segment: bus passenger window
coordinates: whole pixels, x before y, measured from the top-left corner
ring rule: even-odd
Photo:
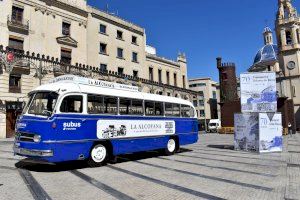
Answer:
[[[152,116],[155,114],[154,109],[154,102],[149,101],[145,101],[145,115]]]
[[[178,104],[173,104],[173,116],[178,117],[180,117],[180,105]]]
[[[170,103],[165,103],[165,115],[168,116],[172,116],[173,112],[171,111],[173,111],[172,104]]]
[[[60,111],[64,113],[82,113],[83,106],[82,108],[83,102],[83,97],[80,95],[73,95],[65,97],[61,104]]]
[[[130,113],[131,104],[131,100],[130,99],[126,99],[120,98],[119,105],[119,113],[122,115],[129,115]]]
[[[141,115],[145,114],[143,112],[143,101],[141,100],[132,100],[131,114],[134,115]]]
[[[192,114],[193,108],[187,105],[181,105],[181,116],[184,117],[189,117],[194,116]]]
[[[161,102],[155,102],[155,116],[163,116],[164,112],[163,111],[163,103]]]
[[[104,107],[105,105],[104,110],[105,108],[104,112],[110,114],[117,114],[117,98],[115,97],[104,97]]]
[[[105,110],[103,98],[103,96],[92,95],[88,95],[88,113],[91,114],[103,114]]]

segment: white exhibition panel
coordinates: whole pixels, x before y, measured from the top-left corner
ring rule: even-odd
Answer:
[[[282,115],[278,113],[260,113],[259,116],[259,139],[260,139],[259,143],[260,149],[259,147],[260,152],[281,152],[282,150],[283,143],[282,128]]]
[[[240,75],[241,95],[241,106],[242,112],[277,112],[277,101],[276,78],[276,74],[273,72],[261,72],[259,73],[245,73]]]

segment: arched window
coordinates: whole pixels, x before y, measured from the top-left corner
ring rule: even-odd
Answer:
[[[289,11],[287,7],[284,7],[284,19],[288,19],[289,17]]]
[[[292,44],[292,40],[291,33],[290,31],[286,31],[286,43],[287,45],[291,45]]]
[[[296,39],[297,37],[297,43],[300,43],[299,30],[299,29],[296,30],[296,36],[297,34]]]

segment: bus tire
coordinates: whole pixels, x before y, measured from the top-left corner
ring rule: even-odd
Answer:
[[[178,147],[177,140],[175,138],[171,137],[168,139],[167,146],[165,149],[165,154],[168,155],[172,155],[176,152]]]
[[[90,167],[98,167],[102,166],[106,163],[109,156],[109,150],[106,145],[100,143],[93,146],[90,152],[89,158],[88,158],[87,162]]]

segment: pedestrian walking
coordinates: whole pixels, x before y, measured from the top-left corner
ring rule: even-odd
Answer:
[[[289,121],[288,126],[288,133],[291,137],[292,135],[292,125]]]

